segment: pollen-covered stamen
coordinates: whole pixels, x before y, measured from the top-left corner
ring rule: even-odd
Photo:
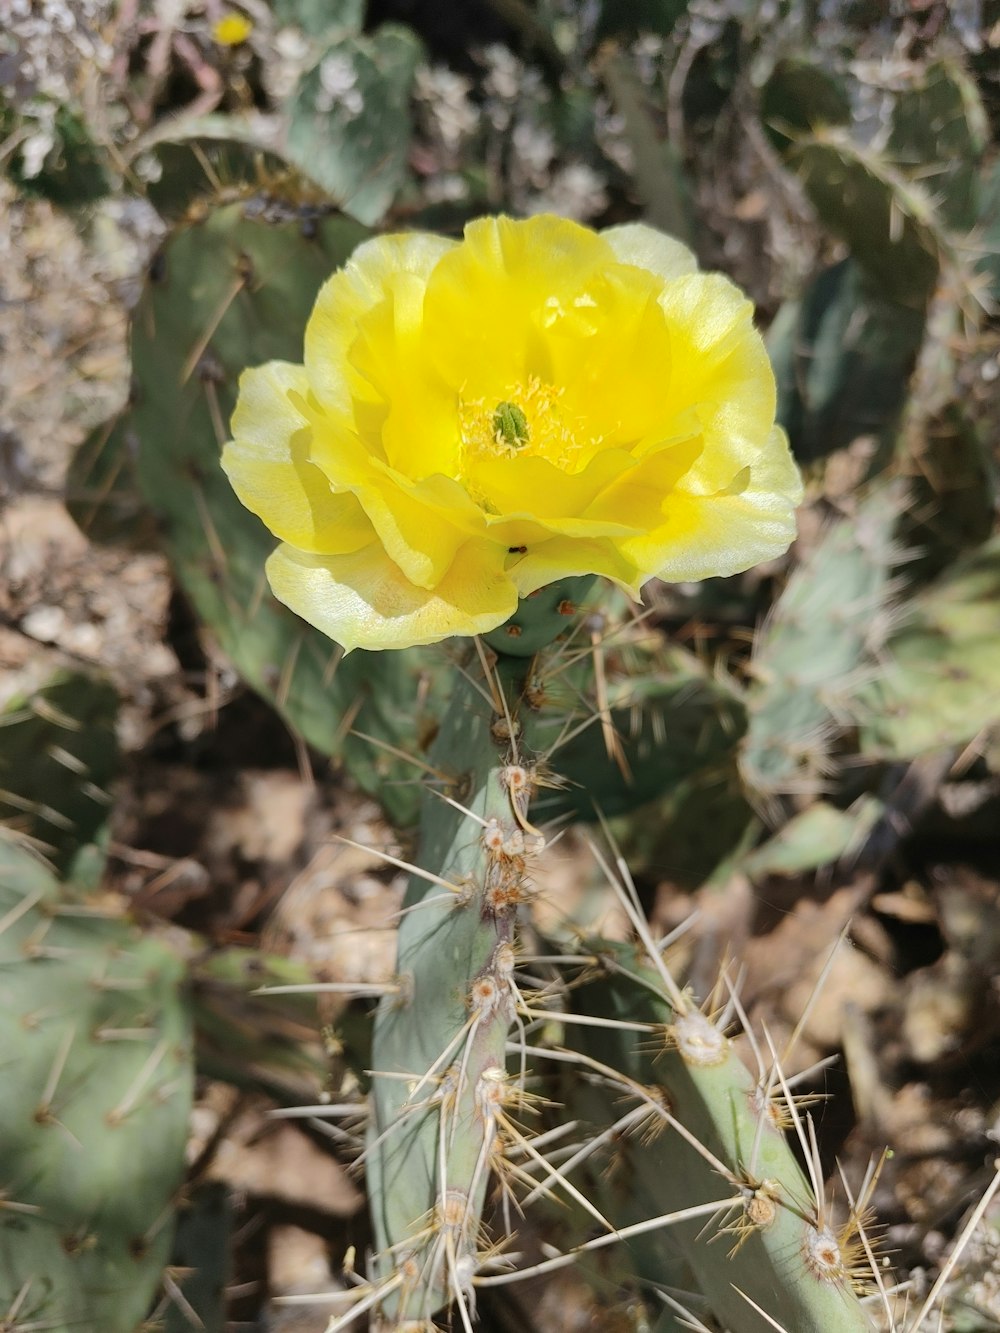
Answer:
[[[522,409],[511,401],[502,401],[497,406],[493,414],[492,421],[494,436],[498,444],[505,443],[519,449],[529,441],[529,431],[527,419]]]
[[[480,460],[530,455],[540,457],[572,473],[584,466],[601,442],[584,416],[566,408],[564,387],[547,383],[531,374],[525,380],[506,385],[499,399],[467,396],[464,389],[459,394],[458,407],[460,452],[458,476],[474,487],[476,463]],[[487,497],[479,497],[484,507],[490,508]]]

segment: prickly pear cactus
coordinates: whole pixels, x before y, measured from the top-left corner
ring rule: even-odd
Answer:
[[[568,1039],[593,1077],[578,1081],[569,1095],[570,1106],[596,1125],[621,1124],[626,1132],[613,1136],[612,1167],[597,1195],[608,1217],[621,1229],[661,1216],[665,1225],[628,1242],[642,1279],[658,1284],[679,1251],[715,1315],[742,1333],[761,1333],[779,1326],[797,1333],[859,1333],[872,1327],[853,1289],[850,1227],[837,1234],[821,1197],[822,1181],[807,1138],[804,1143],[811,1179],[805,1177],[783,1131],[804,1124],[781,1080],[776,1052],[755,1077],[740,1061],[724,1031],[673,982],[661,959],[655,969],[637,948],[596,940],[590,942],[603,976],[572,991],[574,1011],[619,1021],[625,1028],[567,1025]]]
[[[110,682],[92,674],[60,670],[38,688],[13,697],[0,714],[0,821],[27,839],[60,870],[67,871],[80,848],[95,839],[107,819],[112,796],[109,786],[118,769],[118,747],[115,729],[119,697]]]
[[[887,634],[893,587],[892,574],[899,557],[894,530],[904,500],[900,489],[880,487],[858,506],[857,514],[831,525],[807,560],[795,570],[756,639],[751,667],[754,682],[746,695],[750,721],[741,752],[741,768],[750,791],[768,803],[781,794],[817,792],[831,771],[831,742],[850,715],[851,701],[864,683],[875,652]]]
[[[488,1181],[503,1158],[504,1124],[520,1093],[507,1077],[506,1036],[517,1015],[518,992],[514,982],[516,913],[530,895],[529,862],[544,840],[529,820],[529,801],[536,784],[537,717],[527,694],[530,660],[480,650],[459,668],[452,704],[431,756],[445,786],[425,795],[417,862],[406,898],[399,938],[396,992],[381,1001],[373,1039],[373,1122],[367,1162],[376,1238],[381,1255],[382,1309],[398,1320],[425,1320],[454,1299],[464,1308],[481,1246],[481,1217]],[[572,588],[562,587],[549,599],[548,640],[567,625],[563,606]],[[538,639],[544,635],[542,614],[533,612]]]
[[[895,428],[906,399],[908,384],[924,334],[924,312],[882,296],[854,260],[845,260],[815,277],[801,297],[783,304],[770,328],[767,339],[778,382],[778,416],[788,432],[796,457],[805,464],[851,444],[860,437],[871,436],[891,449]]]
[[[600,981],[574,980],[566,1039],[582,1076],[566,1087],[567,1114],[592,1122],[596,1143],[621,1136],[629,1168],[605,1189],[548,1162],[523,1131],[526,1092],[507,1034],[531,1021],[560,1018],[521,994],[515,929],[519,910],[529,901],[532,856],[542,845],[528,800],[541,782],[557,781],[559,751],[546,713],[544,656],[527,672],[523,659],[470,656],[433,754],[437,785],[426,797],[420,840],[400,930],[397,977],[379,1009],[373,1043],[372,1121],[366,1160],[379,1260],[370,1300],[398,1327],[423,1326],[443,1306],[454,1302],[466,1327],[495,1242],[482,1223],[487,1184],[494,1175],[509,1210],[519,1180],[569,1203],[600,1235],[578,1248],[633,1239],[658,1226],[670,1233],[666,1242],[637,1240],[632,1259],[645,1281],[665,1282],[679,1252],[716,1315],[742,1330],[765,1330],[777,1319],[803,1333],[858,1333],[870,1327],[852,1288],[851,1259],[832,1229],[815,1167],[808,1183],[782,1134],[783,1117],[794,1123],[778,1073],[763,1071],[756,1082],[724,1036],[659,966],[659,972],[632,947],[593,941],[577,946],[605,977]],[[628,914],[641,933],[642,911],[635,902]],[[658,1058],[641,1045],[652,1040],[665,1046]]]
[[[1000,540],[995,538],[956,562],[947,572],[908,603],[885,647],[881,671],[869,682],[857,703],[857,715],[862,723],[862,745],[867,752],[882,757],[909,757],[944,747],[964,745],[1000,720]]]
[[[987,140],[985,114],[976,85],[957,61],[946,58],[921,67],[891,100],[886,133],[876,136],[851,123],[851,106],[865,101],[845,76],[810,59],[796,58],[779,61],[762,88],[760,109],[765,128],[802,184],[824,226],[845,240],[872,288],[902,309],[922,310],[930,296],[942,265],[963,268],[961,236],[975,221],[978,195],[978,168]]]
[[[134,1333],[150,1309],[173,1240],[175,1194],[181,1184],[193,1081],[190,1015],[183,987],[185,964],[172,948],[99,907],[66,901],[55,879],[25,852],[0,840],[0,1050],[17,1071],[0,1081],[0,1305],[13,1328],[43,1328],[59,1333],[85,1328]]]
[[[274,357],[299,357],[302,326],[319,285],[365,235],[358,225],[327,210],[287,202],[288,180],[276,195],[253,195],[206,212],[200,208],[178,228],[154,262],[133,329],[134,402],[119,418],[89,435],[74,460],[69,481],[71,511],[84,531],[97,539],[146,544],[155,523],[182,586],[216,642],[246,682],[274,704],[296,733],[322,753],[341,758],[361,786],[376,793],[395,823],[406,827],[416,819],[417,799],[412,768],[399,753],[418,754],[446,713],[446,669],[440,655],[419,649],[380,654],[356,653],[342,662],[338,647],[293,616],[269,592],[261,569],[272,541],[235,498],[217,464],[242,367]],[[602,726],[573,735],[560,758],[567,786],[545,796],[545,816],[614,814],[672,788],[690,768],[707,765],[743,727],[735,697],[680,660],[622,655],[612,647],[607,653],[608,716]],[[524,601],[514,618],[486,640],[504,654],[528,658],[548,641],[552,616],[564,629],[593,579],[570,579]],[[561,705],[577,707],[568,687],[575,673],[589,679],[590,640],[603,655],[607,616],[580,636],[572,670],[563,673]],[[602,737],[609,729],[620,736],[626,766],[610,755]],[[661,739],[667,727],[678,739],[665,760]]]

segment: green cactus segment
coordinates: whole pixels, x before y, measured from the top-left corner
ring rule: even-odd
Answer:
[[[594,582],[594,576],[586,575],[561,579],[544,587],[527,598],[521,599],[515,612],[502,626],[484,636],[484,640],[495,652],[516,657],[531,657],[548,645],[561,633],[575,627],[578,613]],[[510,560],[516,560],[520,551],[514,550],[510,552]]]
[[[598,700],[592,696],[592,663],[585,658],[578,672],[568,671],[556,676],[542,694],[540,731],[553,743],[566,726],[566,718],[575,712],[586,726],[555,750],[550,764],[564,778],[564,785],[540,792],[534,809],[544,820],[595,820],[599,815],[612,818],[660,797],[673,798],[684,785],[728,765],[746,728],[746,711],[736,689],[712,678],[694,658],[680,651],[630,664],[627,658],[617,663],[612,653],[605,656],[607,720],[618,744],[618,758],[608,752],[607,730],[598,715]]]
[[[304,76],[287,106],[290,119],[285,150],[290,161],[329,193],[347,213],[370,226],[381,219],[404,182],[411,134],[410,91],[422,48],[410,29],[386,24],[370,36],[349,36],[327,48],[318,64]]]
[[[115,729],[118,710],[118,694],[107,680],[85,673],[58,672],[44,686],[9,701],[0,716],[0,820],[16,833],[25,836],[59,871],[67,871],[80,848],[93,841],[107,820],[111,798],[108,788],[118,770],[119,755]]]
[[[510,1096],[505,1082],[507,1033],[515,1012],[513,932],[517,906],[527,897],[526,863],[537,837],[525,818],[530,774],[524,749],[531,720],[528,709],[518,710],[521,669],[514,659],[499,659],[495,677],[508,703],[518,743],[512,745],[507,717],[483,697],[482,671],[474,658],[456,682],[452,702],[431,757],[449,784],[441,790],[472,813],[462,813],[434,794],[425,799],[417,865],[454,886],[453,890],[414,875],[405,900],[398,945],[398,993],[381,1001],[374,1030],[372,1100],[374,1111],[368,1165],[375,1234],[383,1265],[382,1278],[399,1283],[385,1301],[386,1311],[400,1321],[428,1319],[469,1282],[482,1242],[479,1219],[488,1179],[500,1147],[498,1111]]]
[[[903,492],[895,486],[875,488],[851,516],[832,524],[808,557],[794,572],[757,637],[751,667],[753,682],[746,695],[750,721],[740,754],[741,771],[751,793],[766,801],[780,794],[818,792],[831,768],[831,740],[845,721],[881,638],[886,634],[893,587],[892,571],[900,556],[893,536],[903,503]]]
[[[142,139],[132,152],[132,158],[147,154],[155,164],[154,178],[146,184],[145,195],[164,217],[179,217],[198,200],[208,195],[233,197],[288,175],[289,167],[276,151],[267,147],[274,135],[268,135],[263,125],[251,118],[215,114],[170,120]]]
[[[328,38],[335,34],[360,31],[365,19],[366,0],[339,0],[332,6],[328,0],[273,0],[272,9],[277,27],[295,26],[314,38]]]
[[[71,459],[65,487],[67,509],[80,530],[89,540],[102,544],[126,546],[135,549],[151,549],[156,545],[155,524],[145,503],[139,495],[135,478],[135,461],[138,444],[127,410],[91,430]]]
[[[851,117],[850,99],[843,83],[829,71],[813,61],[797,56],[784,58],[777,62],[760,91],[760,113],[765,129],[778,150],[787,149],[799,135],[819,130],[824,126],[849,124]]]
[[[843,448],[861,436],[888,437],[898,419],[924,333],[924,311],[882,296],[855,261],[847,260],[828,269],[815,278],[803,296],[782,306],[770,329],[767,340],[778,383],[777,416],[788,432],[796,458],[804,464]]]
[[[137,480],[160,525],[166,548],[185,592],[242,678],[278,708],[291,727],[322,753],[342,754],[359,784],[379,794],[394,821],[413,822],[417,801],[410,768],[370,742],[349,734],[351,727],[411,753],[419,749],[423,717],[415,702],[426,684],[421,652],[355,653],[340,663],[337,647],[278,603],[268,592],[262,566],[275,543],[260,522],[239,504],[218,463],[242,369],[271,360],[301,360],[301,335],[320,285],[348,256],[366,232],[345,218],[295,209],[264,197],[222,207],[201,221],[178,231],[155,261],[148,286],[135,315],[132,350],[137,399],[131,424],[138,442]]]
[[[855,713],[861,723],[861,737],[864,753],[881,758],[909,758],[940,747],[963,745],[1000,720],[1000,539],[995,538],[961,560],[909,603],[906,615],[888,641],[878,675],[863,690],[856,702]]]
[[[600,1187],[600,1204],[617,1227],[731,1196],[738,1202],[707,1226],[704,1217],[666,1227],[628,1243],[639,1275],[654,1287],[679,1250],[717,1319],[742,1333],[764,1333],[777,1327],[801,1333],[865,1333],[872,1328],[847,1275],[838,1239],[821,1222],[807,1182],[783,1133],[775,1126],[775,1101],[738,1059],[729,1041],[694,1007],[682,1015],[665,998],[661,979],[631,946],[599,942],[593,950],[605,963],[605,976],[570,991],[575,1011],[632,1022],[662,1025],[668,1041],[660,1054],[623,1029],[567,1026],[567,1042],[605,1070],[607,1078],[576,1082],[569,1111],[602,1125],[621,1119],[631,1090],[635,1106],[648,1102],[650,1112],[641,1129],[618,1142],[614,1166]],[[744,1297],[749,1297],[767,1316],[758,1315]],[[656,1109],[664,1106],[675,1124]],[[683,1136],[686,1130],[703,1151]]]
[[[964,232],[976,222],[978,199],[978,165],[988,143],[988,120],[975,83],[956,60],[944,58],[920,69],[919,80],[896,97],[886,153],[903,167],[922,177],[935,202],[935,207],[948,225]]]
[[[939,222],[928,192],[884,156],[853,141],[844,129],[829,126],[818,133],[798,140],[788,154],[788,163],[796,171],[825,226],[844,240],[874,286],[888,298],[918,310],[924,306],[937,280],[940,252]]]
[[[324,1057],[316,1031],[316,996],[305,992],[316,977],[308,967],[289,959],[248,948],[235,946],[207,953],[191,963],[192,997],[199,1073],[248,1090],[263,1091],[281,1104],[292,1105],[304,1099],[314,1101],[329,1072],[329,1061]],[[301,986],[304,991],[279,996],[256,993],[274,986]]]
[[[849,810],[841,810],[825,801],[817,801],[790,820],[771,838],[742,858],[741,867],[753,880],[769,875],[800,875],[825,867],[857,853],[884,812],[884,805],[874,797],[864,796]]]
[[[853,139],[844,111],[846,92],[829,73],[816,69],[810,94],[799,100],[808,72],[799,61],[781,63],[763,89],[761,115],[788,166],[798,174],[824,225],[846,242],[871,284],[890,299],[919,311],[934,288],[941,261],[957,257],[953,233],[967,230],[976,218],[978,162],[985,144],[985,117],[973,83],[957,64],[947,59],[928,66],[919,82],[895,97],[888,141],[882,149]]]
[[[183,988],[185,962],[162,942],[96,910],[62,903],[60,886],[20,850],[0,841],[0,1046],[6,1066],[0,1093],[0,1310],[17,1310],[20,1326],[70,1333],[86,1328],[109,1333],[132,1333],[149,1311],[173,1239],[173,1196],[181,1183],[193,1083],[190,1019]]]

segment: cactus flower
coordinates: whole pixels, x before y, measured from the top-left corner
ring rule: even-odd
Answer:
[[[222,463],[239,497],[282,542],[266,564],[270,584],[278,599],[348,649],[403,647],[489,631],[511,616],[519,599],[566,575],[602,574],[636,596],[651,577],[681,582],[737,572],[782,553],[792,540],[801,482],[775,415],[775,380],[748,301],[725,276],[701,273],[683,245],[641,224],[596,232],[551,215],[522,221],[494,217],[470,223],[461,242],[419,232],[371,239],[322,287],[304,333],[304,365],[274,362],[244,372]]]
[[[253,23],[247,16],[234,12],[228,12],[215,22],[212,27],[212,37],[219,46],[229,47],[239,45],[245,42],[253,30]]]

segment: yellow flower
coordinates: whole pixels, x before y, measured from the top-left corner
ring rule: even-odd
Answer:
[[[636,595],[651,576],[679,582],[735,573],[784,552],[792,539],[801,483],[775,413],[775,381],[747,299],[723,275],[698,273],[693,255],[678,242],[636,223],[598,233],[550,215],[525,220],[483,219],[468,225],[461,243],[418,232],[365,242],[321,290],[305,332],[304,365],[275,362],[244,372],[223,465],[240,499],[283,541],[266,565],[275,596],[347,649],[403,647],[492,630],[512,614],[518,599],[563,576],[596,572]]]
[[[234,12],[229,12],[213,24],[212,35],[216,43],[223,46],[233,46],[238,45],[246,41],[253,29],[253,23],[247,16]]]

